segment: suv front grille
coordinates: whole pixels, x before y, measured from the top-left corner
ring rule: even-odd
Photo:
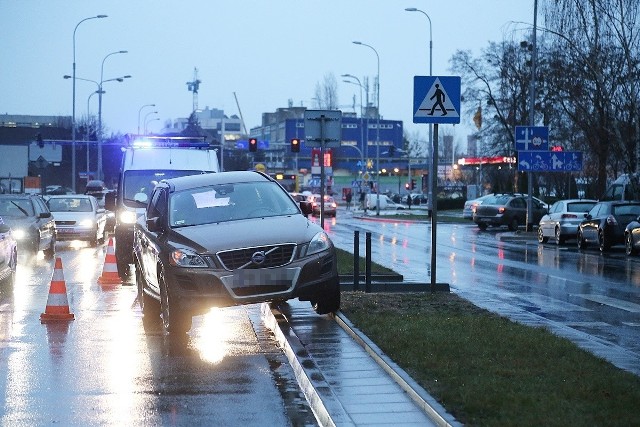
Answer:
[[[221,251],[216,254],[218,259],[224,268],[230,271],[243,268],[248,269],[252,269],[278,267],[290,263],[293,257],[296,245],[294,244],[283,244],[281,245],[276,245],[246,248],[225,251]],[[264,261],[260,263],[255,262],[254,258],[261,258],[261,256],[253,257],[257,254],[264,254]]]

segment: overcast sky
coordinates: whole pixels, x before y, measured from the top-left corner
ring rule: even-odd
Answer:
[[[342,111],[352,111],[353,97],[360,103],[360,90],[357,85],[344,83],[339,75],[348,73],[373,82],[377,72],[377,62],[374,50],[351,43],[357,40],[372,46],[380,56],[380,103],[382,117],[402,121],[408,132],[418,131],[426,138],[427,124],[413,124],[413,76],[429,74],[429,20],[421,12],[405,12],[406,7],[415,7],[429,14],[432,24],[433,54],[433,75],[451,75],[449,60],[457,49],[468,49],[477,54],[492,41],[525,38],[524,26],[513,22],[533,22],[533,0],[460,0],[456,1],[396,0],[278,0],[268,1],[228,0],[0,0],[0,114],[72,115],[72,82],[62,76],[72,74],[74,28],[83,19],[102,14],[108,18],[87,20],[78,26],[75,39],[76,74],[78,78],[100,81],[103,59],[112,52],[127,50],[126,54],[110,55],[104,62],[104,80],[125,75],[133,76],[123,82],[104,82],[103,121],[110,132],[137,133],[139,111],[143,105],[155,103],[156,107],[142,110],[142,122],[147,113],[157,110],[160,121],[148,121],[149,131],[158,132],[165,120],[188,116],[192,109],[193,97],[185,82],[193,80],[195,67],[201,81],[197,106],[223,109],[227,115],[239,114],[235,93],[247,129],[261,125],[261,114],[289,105],[313,107],[316,85],[331,73],[337,78],[339,102]],[[89,96],[96,88],[96,84],[78,80],[76,84],[76,119],[86,115]],[[467,129],[458,125],[454,132],[461,142],[466,137]],[[89,105],[91,114],[98,114],[97,96],[93,96]]]

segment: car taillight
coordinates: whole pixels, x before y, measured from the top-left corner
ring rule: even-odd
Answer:
[[[613,215],[609,215],[606,220],[606,223],[610,225],[617,225],[617,221]]]
[[[503,214],[506,210],[506,208],[504,207],[499,207],[498,209],[498,213]]]
[[[561,215],[561,219],[574,219],[578,218],[577,215],[573,214],[566,214],[566,213]]]

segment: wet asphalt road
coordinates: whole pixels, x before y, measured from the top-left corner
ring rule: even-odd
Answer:
[[[57,256],[61,257],[69,307],[76,320],[41,324],[39,318],[46,305],[54,262],[43,259],[42,254],[36,259],[20,256],[15,289],[2,288],[0,292],[0,374],[0,424],[15,426],[63,425],[68,426],[182,425],[187,426],[232,425],[255,426],[318,425],[299,388],[287,360],[260,318],[260,307],[255,305],[212,311],[208,315],[196,317],[190,334],[176,338],[162,333],[158,322],[144,324],[136,300],[135,286],[128,284],[104,287],[97,284],[105,257],[105,247],[91,248],[58,243]]]
[[[436,281],[450,284],[451,290],[480,306],[526,324],[545,327],[621,367],[640,376],[640,257],[627,257],[622,246],[612,248],[610,253],[602,254],[594,247],[580,252],[573,240],[561,248],[552,243],[539,244],[533,235],[508,233],[505,229],[481,231],[470,221],[466,223],[438,223]],[[360,254],[364,255],[365,232],[372,233],[372,259],[404,275],[406,281],[429,283],[431,224],[396,221],[388,222],[372,217],[366,220],[352,218],[352,213],[341,209],[336,221],[330,220],[325,225],[337,246],[347,250],[353,250],[353,230],[360,230]]]

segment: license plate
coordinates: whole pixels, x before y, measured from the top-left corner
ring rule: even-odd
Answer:
[[[246,269],[236,270],[233,275],[223,276],[221,279],[225,285],[234,288],[239,288],[263,285],[292,287],[297,281],[301,269],[297,267],[296,268],[262,269]]]

